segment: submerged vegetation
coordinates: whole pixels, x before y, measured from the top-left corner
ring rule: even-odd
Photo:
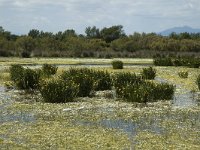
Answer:
[[[85,150],[100,149],[177,149],[189,149],[194,150],[200,148],[199,136],[200,120],[200,112],[198,98],[199,69],[195,68],[175,67],[160,67],[156,66],[150,69],[145,66],[124,66],[124,70],[114,70],[111,65],[109,67],[93,66],[90,68],[72,67],[58,67],[56,73],[45,77],[42,72],[42,66],[34,68],[35,66],[30,70],[40,70],[39,87],[39,91],[34,89],[27,93],[27,90],[18,90],[14,89],[6,90],[0,85],[0,149],[81,149]],[[196,102],[194,106],[189,104],[185,107],[175,105],[179,95],[183,94],[187,91],[191,91],[195,98],[191,102]],[[92,89],[88,97],[76,97],[80,89],[80,83],[85,88],[90,88],[89,83],[81,83],[83,79],[90,79]],[[10,81],[9,71],[12,74],[8,68],[2,68],[1,73],[2,81]],[[149,70],[150,74],[156,70],[156,75],[153,81],[143,77],[142,73],[145,69]],[[178,72],[188,72],[188,78],[179,78]],[[17,80],[20,73],[28,68],[16,66],[23,69],[19,74],[15,74]],[[181,104],[186,99],[180,99]]]

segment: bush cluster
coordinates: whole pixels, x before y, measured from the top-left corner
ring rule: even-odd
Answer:
[[[123,62],[119,60],[113,60],[115,61],[112,61],[112,64],[111,62],[113,69],[123,69]]]
[[[39,85],[40,73],[40,71],[39,70],[35,70],[27,68],[26,69],[24,68],[20,65],[11,65],[10,70],[10,74],[12,82],[13,81],[17,87],[17,88],[22,89],[28,90],[29,89],[37,89]]]
[[[172,99],[175,89],[176,88],[172,85],[165,83],[161,83],[161,84],[149,82],[142,79],[141,77],[134,74],[128,73],[120,73],[114,76],[114,86],[116,90],[116,93],[118,98],[122,98],[130,102],[137,102],[144,103],[159,100],[165,100]]]
[[[171,99],[173,96],[175,88],[173,85],[167,84],[159,84],[144,80],[149,78],[155,75],[155,71],[152,67],[142,70],[146,76],[139,76],[133,73],[116,73],[111,77],[109,73],[104,71],[97,71],[92,69],[82,68],[71,68],[63,73],[62,75],[57,77],[53,76],[49,76],[49,78],[42,78],[43,69],[34,70],[28,68],[24,68],[20,65],[12,65],[10,68],[11,79],[19,89],[39,89],[40,92],[45,102],[58,103],[62,103],[72,101],[76,97],[82,97],[89,96],[94,89],[95,91],[102,90],[110,90],[113,85],[115,89],[117,97],[132,102],[137,102],[144,103],[159,100],[167,99]],[[200,76],[197,80],[198,86],[200,86]]]
[[[150,79],[150,80],[155,78],[156,74],[156,70],[151,67],[147,68],[143,68],[142,74],[141,72],[143,78],[146,79]]]
[[[90,96],[91,92],[93,89],[94,82],[92,77],[90,73],[91,73],[91,70],[86,68],[82,68],[78,69],[74,68],[71,68],[67,71],[63,72],[63,74],[61,76],[63,80],[67,82],[67,81],[71,81],[78,85],[79,85],[79,90],[77,95],[80,97],[83,97]]]
[[[154,65],[159,66],[173,66],[172,59],[168,57],[158,57],[153,59],[155,60],[153,61],[154,63]]]
[[[185,66],[193,68],[199,68],[200,66],[200,58],[186,57],[179,57],[175,58],[165,57],[156,57],[158,58],[154,58],[154,65],[159,66]]]

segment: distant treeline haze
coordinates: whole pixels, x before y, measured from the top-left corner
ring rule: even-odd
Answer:
[[[28,57],[96,57],[100,58],[121,57],[151,57],[157,54],[171,54],[175,55],[180,54],[198,54],[200,51],[200,33],[182,33],[180,34],[172,33],[168,36],[162,36],[155,33],[134,33],[130,35],[126,35],[121,25],[115,25],[117,26],[105,27],[99,30],[96,26],[90,27],[85,28],[85,35],[77,34],[74,29],[69,29],[63,32],[61,31],[57,33],[47,32],[40,31],[36,29],[31,29],[27,35],[15,35],[8,31],[6,31],[0,26],[0,56],[9,57],[7,56]]]

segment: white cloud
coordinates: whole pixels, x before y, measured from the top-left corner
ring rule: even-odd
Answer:
[[[183,24],[188,25],[192,25],[195,27],[199,27],[200,10],[199,8],[200,4],[200,0],[56,0],[58,1],[52,0],[0,0],[0,15],[1,21],[5,25],[14,27],[12,30],[20,29],[16,27],[24,23],[29,30],[33,25],[39,24],[36,26],[45,28],[45,26],[49,27],[45,30],[61,30],[68,27],[74,28],[79,31],[84,31],[85,26],[89,26],[95,25],[98,27],[108,26],[116,24],[122,24],[126,28],[128,32],[139,31],[155,31],[174,26],[182,25]],[[6,21],[6,18],[11,18],[12,21]],[[11,23],[15,22],[15,24]]]

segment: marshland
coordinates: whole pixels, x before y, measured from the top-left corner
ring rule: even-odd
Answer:
[[[193,149],[195,150],[200,148],[200,109],[199,105],[200,97],[200,85],[199,68],[185,65],[163,65],[164,60],[142,59],[91,59],[55,58],[0,58],[0,125],[0,149],[121,149],[182,149]],[[162,65],[155,64],[155,61],[160,62]],[[176,60],[172,60],[173,64]]]

